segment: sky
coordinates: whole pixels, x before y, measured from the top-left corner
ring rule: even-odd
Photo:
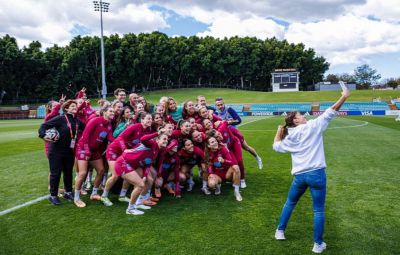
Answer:
[[[235,36],[243,37],[248,36],[264,39],[273,37],[293,43],[302,43],[316,51],[317,55],[325,57],[330,64],[330,69],[324,74],[352,73],[357,66],[367,64],[378,71],[382,78],[400,78],[400,0],[278,0],[150,0],[146,1],[130,0],[107,0],[110,4],[109,12],[103,14],[104,35],[159,31],[171,36],[211,36],[221,38]],[[67,45],[75,35],[100,35],[99,12],[94,12],[93,1],[79,0],[20,0],[16,1],[0,0],[0,37],[8,34],[16,38],[20,48],[35,40],[40,41],[44,48],[57,44],[61,46]]]

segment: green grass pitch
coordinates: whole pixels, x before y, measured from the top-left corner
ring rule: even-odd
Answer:
[[[82,198],[89,203],[85,209],[79,209],[63,200],[63,206],[55,207],[44,201],[25,207],[0,217],[0,254],[198,254],[310,254],[313,243],[311,198],[309,192],[302,197],[293,214],[286,232],[287,241],[279,242],[274,240],[274,234],[281,209],[285,201],[292,178],[290,174],[290,154],[278,154],[271,149],[277,125],[282,124],[283,116],[267,117],[246,117],[240,129],[249,144],[256,148],[264,162],[264,170],[257,170],[255,158],[244,152],[248,187],[241,191],[244,199],[241,203],[235,201],[232,188],[223,184],[221,196],[206,196],[202,194],[198,182],[193,193],[183,193],[183,198],[164,197],[160,203],[142,216],[125,215],[126,204],[117,202],[115,196],[110,196],[115,205],[107,208],[100,203],[89,201],[88,197]],[[325,237],[328,247],[325,254],[397,254],[400,250],[400,229],[399,151],[400,123],[394,121],[395,116],[369,117],[338,117],[334,119],[325,134],[324,139],[327,164],[327,191]],[[36,132],[41,120],[0,121],[0,212],[7,209],[47,194],[48,163],[44,155],[44,147]]]

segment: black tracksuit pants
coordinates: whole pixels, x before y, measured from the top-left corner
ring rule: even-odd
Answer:
[[[50,194],[53,196],[57,196],[58,192],[61,175],[63,172],[64,188],[66,192],[72,192],[72,186],[74,159],[74,155],[71,149],[71,152],[56,152],[50,151],[48,156],[50,169]]]

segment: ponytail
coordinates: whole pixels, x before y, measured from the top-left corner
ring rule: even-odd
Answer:
[[[290,112],[285,119],[285,125],[283,127],[282,131],[280,135],[280,139],[283,140],[288,134],[288,128],[291,127],[295,127],[294,120],[298,112],[297,111],[295,112]]]

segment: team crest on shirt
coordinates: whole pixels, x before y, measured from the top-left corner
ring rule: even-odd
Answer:
[[[212,164],[216,167],[221,167],[221,162],[215,162]]]
[[[152,159],[150,158],[146,158],[145,157],[144,162],[146,165],[150,165],[152,163]]]
[[[104,131],[103,131],[99,133],[99,137],[98,137],[97,141],[101,142],[106,138],[108,133]]]

